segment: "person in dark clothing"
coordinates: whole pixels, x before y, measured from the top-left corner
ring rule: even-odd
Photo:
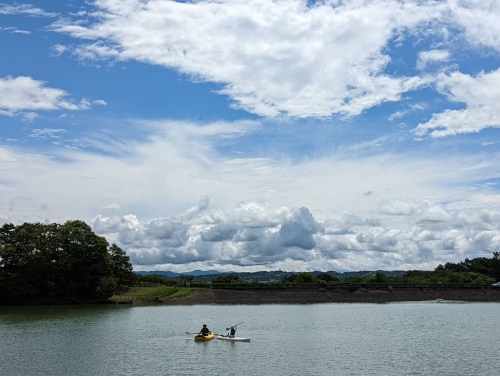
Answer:
[[[208,329],[206,324],[203,324],[203,326],[200,332],[199,331],[199,335],[206,336],[212,332]]]

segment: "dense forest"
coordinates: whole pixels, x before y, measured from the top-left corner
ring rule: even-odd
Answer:
[[[104,237],[97,236],[86,223],[77,220],[59,224],[25,223],[21,225],[4,224],[0,229],[0,304],[10,304],[36,301],[45,302],[91,301],[108,299],[118,286],[128,286],[136,281],[129,258],[122,249],[115,244],[110,245]]]

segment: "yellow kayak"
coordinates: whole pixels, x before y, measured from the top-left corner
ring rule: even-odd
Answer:
[[[215,336],[213,333],[210,333],[206,336],[198,335],[193,339],[197,342],[200,342],[212,340]]]

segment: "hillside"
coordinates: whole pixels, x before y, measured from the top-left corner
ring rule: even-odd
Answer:
[[[223,273],[213,270],[205,271],[195,270],[195,271],[183,273],[186,274],[195,276],[194,283],[209,283],[215,278],[220,275],[229,274],[237,275],[241,282],[277,283],[281,282],[284,278],[300,272],[276,271],[242,272]],[[367,271],[345,272],[328,271],[327,274],[337,278],[341,281],[348,277],[374,277],[377,271]],[[166,278],[177,279],[181,274],[168,271],[141,271],[136,273],[143,275],[148,275],[157,274]],[[380,271],[389,277],[399,277],[406,273],[406,271]],[[311,273],[315,275],[325,272],[317,271]]]

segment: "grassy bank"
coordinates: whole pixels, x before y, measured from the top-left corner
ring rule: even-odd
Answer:
[[[129,289],[121,294],[113,295],[109,300],[113,301],[126,300],[134,300],[145,299],[150,300],[164,298],[169,296],[178,292],[179,289],[171,286],[149,287],[142,287],[134,286]]]
[[[169,298],[180,297],[188,295],[195,289],[192,288],[180,288],[179,290],[174,293],[166,297]]]

